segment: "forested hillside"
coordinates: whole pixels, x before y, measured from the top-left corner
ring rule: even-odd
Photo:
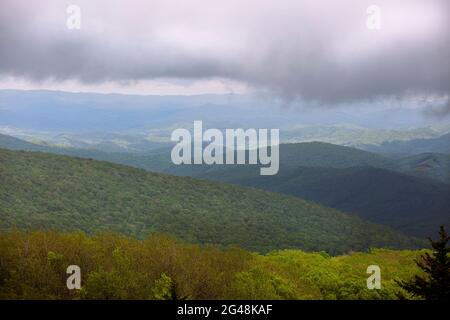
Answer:
[[[219,166],[201,165],[173,165],[170,161],[170,148],[155,150],[149,155],[125,153],[111,153],[94,150],[48,147],[28,143],[19,139],[0,135],[0,144],[13,149],[39,150],[118,163],[153,171],[168,173],[181,176],[190,176],[210,180],[231,183],[295,196],[314,201],[318,203],[360,216],[364,219],[393,227],[409,234],[421,237],[427,237],[441,224],[449,224],[450,214],[450,185],[438,181],[448,182],[450,178],[450,156],[442,154],[426,154],[411,156],[399,159],[391,159],[372,153],[352,148],[323,143],[314,143],[284,144],[280,146],[280,172],[275,176],[261,176],[257,165],[223,165]]]
[[[113,231],[140,237],[156,231],[169,233],[189,242],[228,245],[236,244],[251,250],[264,251],[283,248],[296,248],[308,250],[323,250],[333,254],[357,250],[364,250],[371,247],[413,248],[424,244],[386,227],[365,222],[358,218],[299,198],[247,188],[183,177],[170,176],[104,162],[40,153],[0,150],[0,211],[2,228],[40,229],[81,230],[90,233],[101,231]]]
[[[441,224],[450,225],[450,185],[427,179],[422,179],[383,169],[370,167],[332,168],[306,167],[284,168],[275,176],[260,176],[257,168],[242,167],[219,171],[208,172],[204,177],[209,179],[233,183],[296,196],[323,204],[343,211],[357,214],[364,219],[378,223],[388,225],[403,232],[421,237],[429,237]]]
[[[410,174],[424,178],[431,178],[435,180],[450,184],[450,154],[432,153],[422,153],[424,154],[413,155],[396,159],[395,159],[390,167],[395,170],[406,174]]]

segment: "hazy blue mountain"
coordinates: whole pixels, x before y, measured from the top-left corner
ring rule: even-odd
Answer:
[[[400,141],[406,141],[419,138],[423,139],[434,138],[438,137],[450,131],[450,125],[446,126],[431,126],[416,128],[406,128],[402,129],[394,128],[376,128],[357,126],[350,123],[346,124],[340,124],[324,126],[322,125],[299,125],[284,129],[281,134],[282,142],[287,143],[310,142],[317,141],[347,146],[351,146],[364,149],[366,145],[373,145],[377,146],[385,142]]]
[[[76,93],[49,91],[0,90],[0,126],[43,133],[51,137],[58,134],[73,135],[104,133],[102,134],[151,135],[168,139],[173,128],[192,126],[193,120],[202,120],[205,126],[222,129],[227,128],[280,128],[282,140],[288,142],[322,141],[346,145],[377,144],[387,141],[434,137],[450,131],[450,121],[437,122],[424,117],[421,110],[412,110],[399,108],[394,105],[375,108],[360,106],[349,106],[338,108],[308,108],[295,101],[285,102],[263,94],[245,95],[230,94],[220,95],[176,96],[147,96],[112,94]]]
[[[443,153],[450,154],[450,133],[434,138],[424,139],[414,139],[407,141],[399,141],[385,142],[379,145],[364,145],[360,147],[366,150],[374,152],[397,155],[410,155],[424,153]]]
[[[256,100],[250,97],[241,95],[210,95],[188,96],[146,96],[111,94],[75,93],[48,91],[34,91],[0,90],[0,126],[6,126],[32,130],[59,133],[78,133],[95,132],[118,133],[147,133],[154,129],[165,129],[170,130],[166,137],[170,137],[170,132],[174,127],[192,125],[193,120],[202,120],[206,124],[220,128],[240,126],[259,127],[267,127],[271,124],[279,127],[285,125],[292,118],[289,113],[282,112],[270,106],[270,101]],[[269,118],[257,111],[262,109],[272,114]]]

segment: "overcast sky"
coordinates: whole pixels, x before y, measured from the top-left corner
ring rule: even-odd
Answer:
[[[195,94],[199,93],[264,91],[288,99],[299,99],[329,106],[385,98],[412,99],[422,101],[438,112],[448,112],[450,83],[450,0],[334,0],[330,1],[316,0],[176,0],[132,1],[96,0],[42,0],[38,1],[0,0],[0,88],[43,88],[107,92],[126,92],[148,94]],[[66,25],[69,14],[65,11],[70,4],[78,5],[81,10],[81,29],[68,29]],[[367,21],[375,16],[373,12],[367,13],[369,5],[376,5],[380,10],[380,29],[368,28]]]

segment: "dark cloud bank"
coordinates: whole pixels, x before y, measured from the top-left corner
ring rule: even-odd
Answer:
[[[387,97],[399,97],[421,95],[437,98],[438,103],[431,110],[445,114],[450,112],[448,99],[450,86],[450,2],[446,0],[374,1],[381,9],[381,30],[374,31],[366,28],[367,8],[373,1],[358,0],[338,1],[197,1],[32,1],[2,0],[0,4],[0,76],[15,76],[37,81],[45,79],[63,80],[74,79],[85,83],[163,78],[201,79],[206,78],[227,78],[245,82],[257,88],[267,89],[288,98],[298,98],[328,105]],[[68,30],[65,26],[67,4],[79,4],[82,11],[82,30]]]

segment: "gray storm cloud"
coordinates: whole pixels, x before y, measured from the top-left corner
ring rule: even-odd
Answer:
[[[298,98],[330,105],[350,101],[367,100],[415,93],[448,96],[450,89],[450,2],[446,0],[383,0],[311,1],[218,0],[90,1],[45,1],[1,0],[0,5],[0,75],[19,77],[36,81],[47,79],[60,80],[78,80],[85,83],[165,78],[197,79],[214,78],[226,78],[245,82],[255,87],[271,90],[287,98]],[[81,7],[81,30],[66,29],[67,8],[71,3]],[[367,8],[374,3],[381,9],[381,28],[373,31],[367,28]]]

